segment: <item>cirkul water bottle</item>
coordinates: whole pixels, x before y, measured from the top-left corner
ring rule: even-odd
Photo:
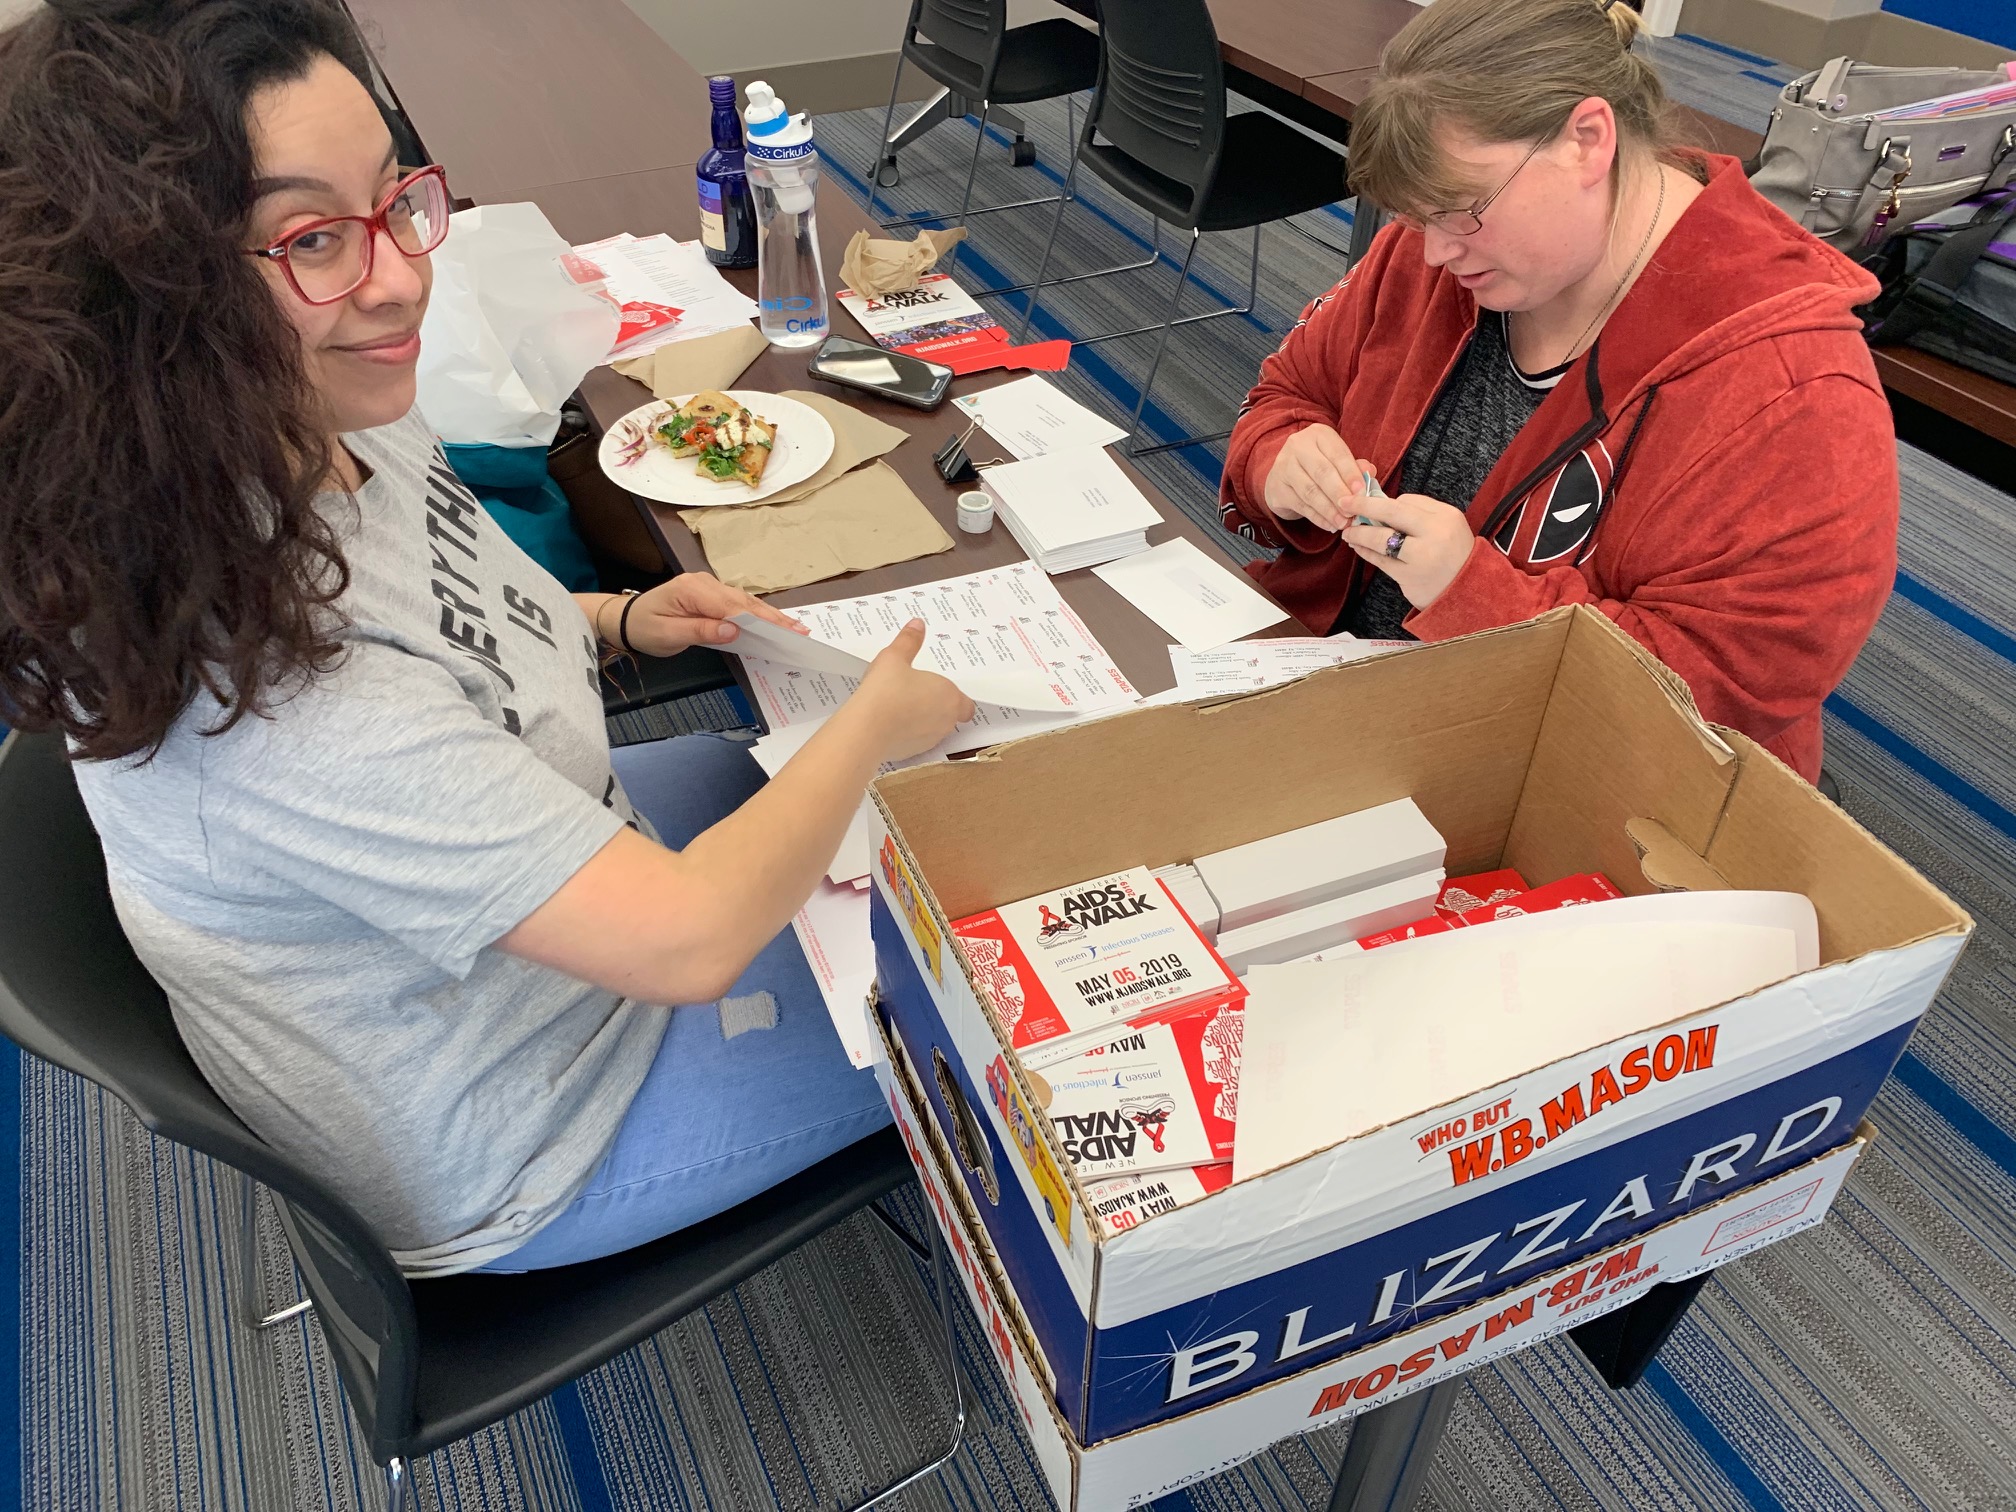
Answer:
[[[766,83],[756,80],[748,85],[746,168],[757,214],[760,323],[763,336],[776,347],[797,348],[817,345],[828,333],[827,301],[816,234],[814,195],[819,165],[806,115],[791,116]]]

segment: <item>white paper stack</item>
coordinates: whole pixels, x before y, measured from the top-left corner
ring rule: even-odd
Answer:
[[[1394,1122],[1444,1107],[1530,1069],[1724,1003],[1819,965],[1817,920],[1809,899],[1795,893],[1720,891],[1623,898],[1428,936],[1313,963],[1259,967],[1249,975],[1241,1070],[1242,1102],[1234,1153],[1235,1178],[1246,1179]]]
[[[994,499],[998,513],[1026,554],[1046,572],[1052,574],[1090,567],[1145,550],[1147,530],[1162,522],[1160,514],[1104,449],[1079,447],[988,468],[982,473],[983,489]]]
[[[1129,432],[1068,397],[1038,373],[953,400],[955,406],[987,431],[1015,458],[1026,459],[1066,450],[1104,447],[1125,439]]]
[[[1216,946],[1234,972],[1243,977],[1254,967],[1290,962],[1353,942],[1363,937],[1414,922],[1431,915],[1445,874],[1439,867],[1218,933]]]
[[[1219,905],[1221,931],[1225,932],[1387,883],[1442,869],[1446,854],[1445,842],[1410,797],[1265,838],[1196,860],[1195,867]]]
[[[1155,879],[1162,881],[1205,939],[1216,942],[1219,931],[1219,909],[1216,901],[1194,866],[1183,862],[1153,870],[1151,874]]]

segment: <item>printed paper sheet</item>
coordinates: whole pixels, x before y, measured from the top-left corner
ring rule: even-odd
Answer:
[[[1025,561],[952,579],[791,610],[820,640],[872,659],[912,617],[925,620],[928,635],[916,665],[952,675],[978,670],[1031,672],[1044,676],[1057,697],[1056,713],[1042,713],[984,705],[932,754],[945,756],[1056,727],[1086,715],[1137,703],[1137,691],[1036,565]],[[757,656],[742,657],[762,713],[773,734],[795,726],[817,723],[838,708],[859,681],[853,677],[789,667]]]
[[[1323,668],[1380,654],[1412,644],[1404,641],[1360,640],[1347,632],[1331,637],[1291,637],[1241,642],[1198,652],[1176,644],[1170,647],[1171,662],[1181,696],[1191,698],[1218,693],[1250,691],[1286,682]]]

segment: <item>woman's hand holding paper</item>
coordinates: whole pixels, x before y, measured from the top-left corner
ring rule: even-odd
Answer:
[[[639,595],[622,630],[631,648],[645,655],[667,657],[695,645],[724,646],[732,643],[739,632],[727,621],[734,615],[746,613],[802,633],[805,627],[797,620],[744,591],[724,584],[706,572],[683,573]],[[598,617],[608,622],[602,628],[606,634],[615,630],[620,609],[607,605]]]
[[[908,622],[886,649],[878,654],[842,713],[859,709],[884,746],[883,760],[900,760],[926,752],[949,736],[956,725],[974,718],[974,704],[950,680],[912,665],[924,642],[925,624],[920,618]]]
[[[1264,504],[1279,519],[1304,519],[1330,532],[1342,532],[1359,512],[1366,496],[1368,472],[1336,430],[1327,425],[1311,424],[1293,434],[1279,451],[1265,481]]]

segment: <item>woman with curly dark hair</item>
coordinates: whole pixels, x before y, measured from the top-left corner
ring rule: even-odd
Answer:
[[[401,172],[349,19],[335,0],[57,0],[0,36],[0,703],[10,724],[67,736],[128,937],[166,990],[193,1057],[247,1124],[343,1192],[414,1274],[563,1264],[634,1245],[722,1210],[873,1130],[887,1114],[843,1054],[786,924],[824,872],[877,765],[930,748],[972,710],[948,681],[911,668],[922,627],[906,628],[820,735],[769,785],[741,746],[701,736],[610,753],[595,668],[604,645],[657,654],[734,639],[733,614],[786,617],[702,574],[681,576],[635,598],[569,593],[514,546],[455,479],[414,404],[419,329],[450,202],[439,169]]]

